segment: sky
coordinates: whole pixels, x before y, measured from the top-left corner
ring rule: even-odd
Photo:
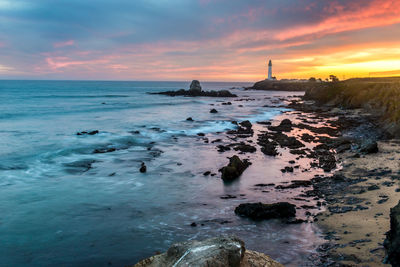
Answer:
[[[195,79],[202,81],[256,81],[266,78],[268,60],[272,59],[274,76],[278,78],[325,78],[332,74],[340,78],[387,76],[400,75],[400,0],[196,0],[0,0],[0,79],[53,79],[96,80],[168,80],[183,81]]]

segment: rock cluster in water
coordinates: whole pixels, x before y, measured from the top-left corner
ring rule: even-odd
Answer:
[[[237,95],[236,94],[232,94],[230,91],[226,90],[214,91],[215,90],[209,91],[202,91],[202,89],[199,81],[195,80],[193,80],[190,86],[189,90],[182,89],[175,91],[167,91],[163,92],[151,93],[149,94],[158,94],[172,96],[180,96],[195,97],[199,96],[214,97],[237,97]]]
[[[208,266],[219,267],[223,267],[227,266],[232,267],[247,267],[254,266],[277,267],[284,267],[281,264],[273,260],[267,255],[260,253],[246,250],[244,242],[235,236],[219,236],[221,237],[212,238],[202,241],[189,241],[175,244],[170,247],[166,253],[154,256],[137,263],[134,267],[163,267],[168,266],[181,267],[185,266],[198,267],[204,267]]]
[[[254,220],[275,219],[295,217],[296,213],[296,206],[290,203],[285,202],[281,202],[270,204],[265,204],[260,202],[258,203],[244,203],[235,208],[235,213],[240,216],[247,217]]]

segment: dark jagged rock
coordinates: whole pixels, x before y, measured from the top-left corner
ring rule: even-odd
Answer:
[[[394,266],[400,266],[400,200],[399,203],[394,207],[390,209],[390,230],[387,232],[386,237],[384,244],[385,249],[386,247],[387,252],[387,256],[386,261]]]
[[[99,131],[97,130],[93,130],[95,131],[84,131],[76,133],[76,135],[95,135],[99,133]]]
[[[285,168],[281,169],[281,172],[284,173],[289,172],[293,172],[294,171],[293,167],[287,166]]]
[[[284,186],[286,185],[279,185],[274,188],[278,189],[290,189],[302,187],[308,187],[312,185],[312,182],[307,180],[293,180],[290,185]]]
[[[192,117],[189,117],[185,120],[188,121],[194,121]]]
[[[92,152],[95,154],[102,153],[107,153],[116,151],[116,148],[98,148],[100,149],[96,149]]]
[[[332,154],[327,154],[329,155],[324,155],[319,158],[319,167],[323,169],[325,172],[329,172],[330,171],[336,167],[336,159],[334,155]]]
[[[375,141],[368,140],[368,141],[361,145],[360,152],[366,154],[377,153],[379,151],[377,142]]]
[[[215,109],[211,109],[210,112],[211,113],[217,113],[219,112]]]
[[[246,120],[247,121],[243,121],[239,123],[240,125],[241,126],[245,128],[252,128],[252,125],[250,121]]]
[[[222,152],[229,151],[232,149],[228,146],[222,145],[218,145],[217,148],[218,148],[218,152]]]
[[[139,170],[141,173],[145,173],[147,170],[147,168],[144,162],[143,163],[142,161],[141,166]]]
[[[246,144],[239,144],[234,147],[235,152],[236,151],[239,151],[243,153],[252,153],[256,152],[256,148],[253,146]]]
[[[265,204],[260,202],[258,203],[244,203],[235,208],[235,213],[240,216],[247,217],[254,220],[277,219],[282,218],[286,218],[295,217],[296,213],[295,205],[285,202],[281,202],[270,204]]]
[[[281,123],[277,126],[269,126],[268,129],[274,131],[286,132],[290,132],[293,128],[292,127],[292,123],[289,119],[285,119],[281,121]]]
[[[222,174],[221,178],[225,181],[231,181],[239,177],[250,164],[251,163],[246,159],[242,161],[238,156],[235,155],[231,157],[228,165],[220,169],[220,170]]]

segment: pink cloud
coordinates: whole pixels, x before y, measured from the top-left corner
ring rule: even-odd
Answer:
[[[54,42],[53,47],[57,48],[69,46],[73,46],[75,44],[74,40],[67,40],[67,41],[55,43]]]
[[[86,66],[97,64],[101,64],[108,63],[108,60],[106,59],[85,60],[84,61],[74,60],[72,60],[67,57],[47,57],[46,60],[47,63],[50,68],[50,69],[55,70],[62,68],[66,68],[71,66],[84,65],[88,65]]]

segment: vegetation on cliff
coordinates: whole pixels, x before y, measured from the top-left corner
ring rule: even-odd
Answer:
[[[400,77],[393,77],[391,78],[357,78],[339,82],[320,83],[319,86],[308,88],[305,93],[305,99],[310,99],[315,100],[321,103],[328,103],[346,108],[364,108],[375,115],[380,118],[386,129],[390,133],[396,136],[400,136]]]

